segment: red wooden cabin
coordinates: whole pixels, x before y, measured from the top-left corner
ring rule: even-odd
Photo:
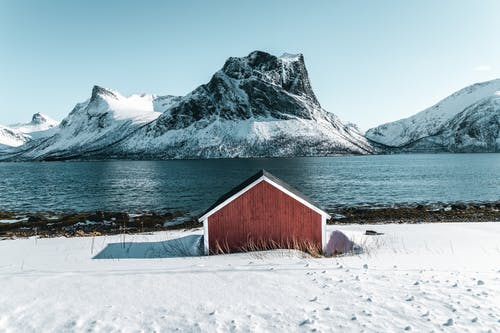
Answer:
[[[306,246],[312,246],[318,250],[324,250],[327,241],[325,228],[327,219],[331,217],[308,198],[281,180],[264,170],[257,173],[218,199],[198,220],[204,224],[204,248],[206,254],[246,251],[258,249],[281,248],[300,248]]]

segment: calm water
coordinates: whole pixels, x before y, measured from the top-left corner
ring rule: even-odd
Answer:
[[[500,200],[500,154],[418,154],[414,155],[394,155],[318,158],[244,159],[170,161],[112,161],[90,162],[0,163],[0,210],[35,211],[80,211],[103,210],[135,211],[148,210],[181,209],[195,214],[205,209],[219,196],[260,169],[265,168],[312,198],[321,206],[328,209],[340,206],[365,205],[373,206],[401,204],[470,201],[487,201]]]

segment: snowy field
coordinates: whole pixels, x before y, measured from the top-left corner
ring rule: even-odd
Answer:
[[[168,257],[172,255],[195,253],[200,230],[155,233],[151,235],[113,236],[89,238],[25,239],[0,241],[0,332],[71,332],[75,331],[118,332],[163,332],[167,331],[200,332],[362,332],[399,332],[405,330],[421,332],[500,332],[500,224],[490,223],[439,224],[362,226],[356,225],[328,227],[343,231],[368,249],[364,254],[348,257],[313,259],[295,252],[280,251],[200,257]],[[385,234],[381,236],[363,236],[365,229],[373,229]]]

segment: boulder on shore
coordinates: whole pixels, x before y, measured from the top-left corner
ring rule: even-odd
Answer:
[[[354,242],[352,242],[343,232],[336,230],[331,233],[330,239],[327,244],[325,252],[326,256],[330,256],[349,253],[353,251],[355,246]]]

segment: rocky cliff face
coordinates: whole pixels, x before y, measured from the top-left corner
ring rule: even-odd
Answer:
[[[374,142],[386,145],[389,151],[424,152],[491,152],[500,151],[500,115],[499,101],[500,97],[500,79],[475,84],[458,91],[435,105],[411,117],[376,127],[367,131],[366,137]]]
[[[307,156],[345,154],[365,154],[375,151],[354,127],[345,125],[334,115],[322,109],[311,87],[303,56],[286,54],[281,57],[277,57],[264,52],[256,51],[245,57],[228,59],[221,70],[215,73],[208,83],[197,88],[164,113],[155,121],[141,129],[115,147],[114,154],[138,157],[142,156],[168,158],[248,157],[255,156]]]
[[[91,99],[77,105],[61,123],[57,132],[50,137],[24,146],[13,159],[105,158],[196,158],[274,156],[317,156],[343,154],[366,154],[374,152],[373,148],[354,126],[344,124],[333,114],[322,109],[311,87],[303,56],[286,54],[278,57],[257,50],[246,57],[228,59],[220,71],[215,73],[210,81],[183,97],[168,96],[136,95],[125,97],[115,91],[94,86]]]

